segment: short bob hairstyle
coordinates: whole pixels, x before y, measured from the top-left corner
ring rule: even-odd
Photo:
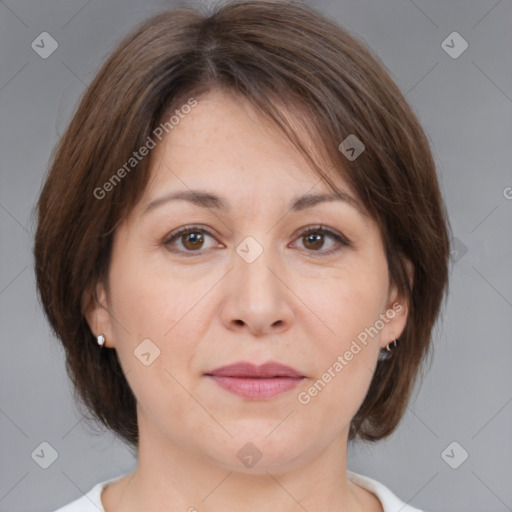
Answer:
[[[37,229],[34,248],[37,287],[44,310],[54,331],[65,348],[67,372],[73,384],[75,401],[97,420],[124,439],[132,449],[138,450],[137,402],[124,375],[115,350],[100,350],[83,313],[97,281],[107,281],[114,232],[142,195],[148,182],[153,155],[140,159],[138,149],[149,145],[161,131],[173,129],[170,117],[216,87],[248,100],[283,132],[333,190],[337,190],[325,168],[331,168],[349,184],[382,234],[390,278],[408,305],[408,319],[398,348],[388,360],[380,358],[366,397],[351,422],[348,440],[376,441],[391,434],[402,418],[422,367],[430,353],[432,331],[448,288],[450,228],[428,140],[417,117],[379,59],[356,37],[319,12],[302,3],[266,0],[224,2],[206,11],[191,6],[162,11],[141,23],[118,44],[84,93],[67,129],[52,152],[52,160],[37,206]],[[364,143],[364,151],[355,159],[339,146],[351,134]],[[309,139],[301,138],[297,125],[307,131]],[[413,266],[413,276],[407,273],[409,261]],[[319,154],[326,158],[318,163]]]

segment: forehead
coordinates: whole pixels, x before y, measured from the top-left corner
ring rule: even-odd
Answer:
[[[279,193],[283,196],[289,196],[312,189],[316,193],[333,192],[329,186],[281,130],[260,112],[245,98],[220,90],[214,90],[196,99],[197,105],[178,117],[174,116],[176,123],[162,138],[154,151],[150,180],[145,196],[153,196],[164,184],[181,189],[204,187],[210,189],[225,190],[226,195],[239,189]],[[354,195],[338,171],[329,170],[332,166],[325,156],[323,148],[319,147],[305,131],[297,116],[298,111],[293,114],[281,107],[280,111],[298,135],[312,157],[342,190]]]

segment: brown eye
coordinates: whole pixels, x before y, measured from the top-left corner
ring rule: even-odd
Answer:
[[[299,238],[307,251],[307,252],[312,253],[318,252],[318,256],[329,255],[339,250],[343,247],[350,247],[351,245],[350,241],[342,235],[328,229],[322,226],[316,226],[308,229],[301,234]],[[326,240],[331,240],[331,243],[327,242],[327,248],[325,248]]]
[[[305,247],[309,249],[316,250],[321,249],[324,243],[324,238],[323,240],[324,235],[319,233],[313,233],[311,234],[303,235],[304,243]]]
[[[209,232],[202,228],[194,226],[187,226],[169,234],[162,243],[169,251],[186,255],[188,256],[201,254],[203,249],[208,249],[209,247],[205,246],[207,237],[216,240]],[[215,245],[211,242],[210,247]]]
[[[204,243],[204,239],[203,234],[199,231],[191,231],[181,235],[181,239],[183,246],[187,249],[191,250],[195,250],[200,249],[203,243]]]

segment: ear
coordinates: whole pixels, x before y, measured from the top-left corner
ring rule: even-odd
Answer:
[[[409,310],[409,304],[407,298],[398,292],[396,284],[392,284],[389,291],[387,304],[384,313],[384,318],[385,326],[381,334],[380,343],[382,349],[394,340],[399,338],[403,332],[407,322]],[[411,289],[412,289],[414,281],[414,267],[410,260],[403,258],[403,261]]]
[[[106,286],[100,281],[89,287],[84,293],[82,297],[82,312],[87,321],[92,334],[96,337],[102,333],[105,337],[104,347],[112,348],[115,346],[113,336],[112,323],[108,305]]]

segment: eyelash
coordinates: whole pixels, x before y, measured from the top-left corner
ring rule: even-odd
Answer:
[[[326,251],[306,251],[311,253],[310,257],[318,257],[327,256],[339,251],[344,247],[351,247],[352,245],[348,239],[334,231],[331,230],[322,225],[318,225],[306,229],[298,234],[297,240],[313,233],[327,235],[334,239],[339,245]],[[205,251],[187,251],[170,249],[169,247],[174,240],[179,238],[182,234],[198,231],[204,233],[213,238],[216,238],[209,231],[202,227],[194,225],[186,226],[175,231],[166,236],[162,243],[170,251],[192,257],[201,255]]]

